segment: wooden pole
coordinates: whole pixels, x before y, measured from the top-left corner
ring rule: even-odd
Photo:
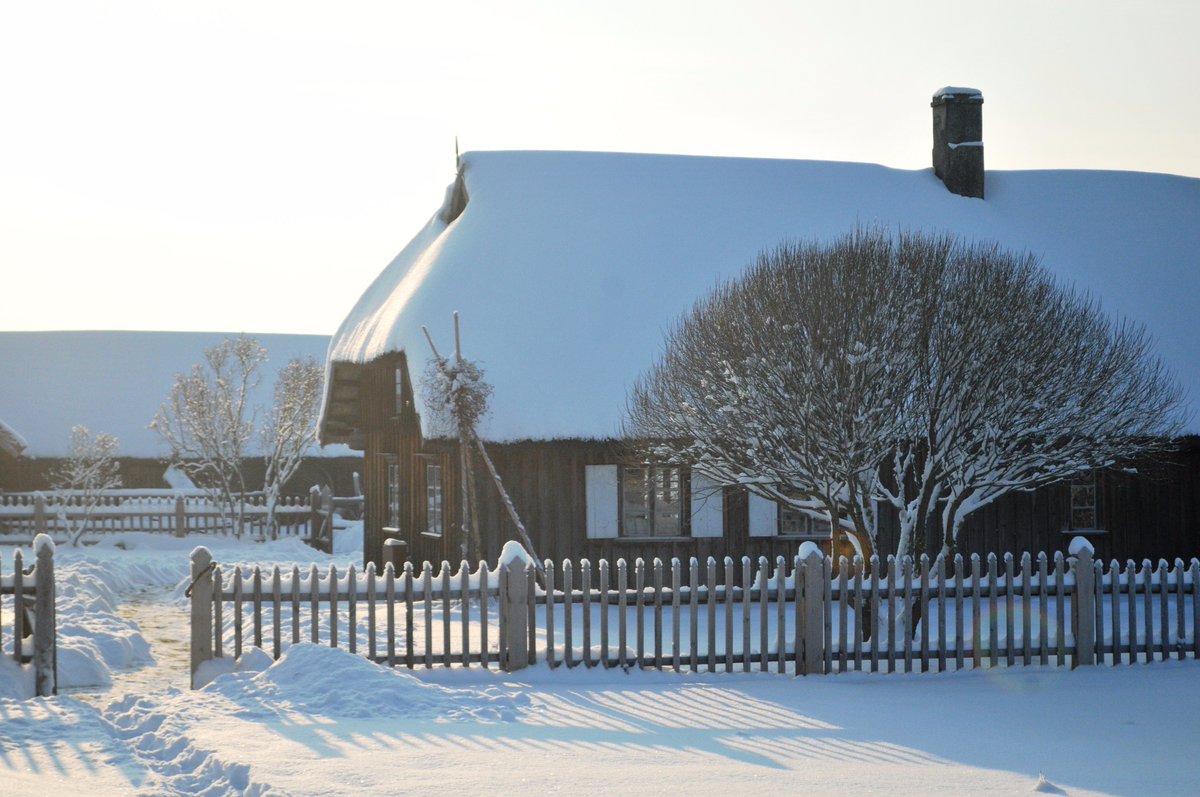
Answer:
[[[500,495],[501,501],[515,526],[522,542],[529,554],[539,575],[540,580],[545,584],[545,571],[543,562],[539,557],[523,523],[520,518],[487,451],[479,437],[472,431],[472,435],[479,453],[489,472]]]

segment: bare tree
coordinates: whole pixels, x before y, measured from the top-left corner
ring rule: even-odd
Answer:
[[[71,429],[71,449],[66,460],[49,473],[50,484],[60,499],[60,516],[67,526],[73,547],[80,545],[95,510],[99,505],[105,491],[119,488],[122,483],[116,456],[120,441],[114,436],[100,431],[94,437],[86,426],[78,425]],[[69,511],[73,513],[74,523],[69,520]]]
[[[647,442],[647,455],[690,466],[719,483],[737,485],[828,520],[849,533],[866,556],[877,549],[878,505],[889,505],[900,515],[900,553],[918,551],[931,522],[941,521],[945,547],[953,547],[965,517],[1010,491],[1035,488],[1085,470],[1161,450],[1180,424],[1181,391],[1156,357],[1142,327],[1110,321],[1091,300],[1056,284],[1031,256],[1005,252],[994,245],[969,245],[944,237],[861,229],[831,244],[785,244],[762,256],[740,279],[722,284],[669,331],[664,357],[634,385],[628,404],[626,432]]]
[[[292,359],[279,371],[274,389],[274,401],[264,418],[261,432],[265,455],[264,492],[268,524],[274,538],[278,533],[276,511],[283,487],[296,472],[309,449],[316,441],[318,415],[324,376],[322,367],[312,357],[305,359]]]
[[[161,406],[151,425],[167,442],[171,449],[173,463],[210,494],[222,515],[238,535],[244,530],[244,493],[248,490],[242,465],[254,439],[256,411],[250,399],[261,378],[260,371],[268,356],[265,348],[252,338],[242,335],[205,351],[203,363],[194,365],[189,375],[177,374],[166,403]]]

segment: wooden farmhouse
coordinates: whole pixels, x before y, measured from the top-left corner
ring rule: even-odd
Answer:
[[[330,343],[321,442],[343,443],[364,453],[365,559],[380,562],[385,539],[399,539],[412,560],[459,560],[461,484],[454,432],[436,428],[423,388],[431,351],[421,329],[426,325],[443,354],[454,349],[452,312],[461,313],[463,356],[479,362],[495,392],[479,431],[541,558],[791,556],[805,539],[831,546],[829,527],[736,489],[703,484],[687,470],[639,461],[620,438],[627,389],[659,354],[669,324],[723,278],[734,277],[757,253],[786,239],[832,239],[862,225],[945,233],[1033,252],[1062,280],[1091,291],[1108,311],[1148,324],[1162,356],[1194,398],[1200,394],[1196,364],[1200,317],[1192,308],[1200,286],[1200,180],[1161,174],[1084,171],[990,171],[983,173],[982,96],[969,89],[944,89],[933,98],[934,169],[903,170],[865,163],[567,152],[479,152],[465,155],[441,207],[366,291]],[[959,543],[966,552],[1064,550],[1072,534],[1088,534],[1104,557],[1200,555],[1200,450],[1186,439],[1172,461],[1091,474],[1040,491],[1009,496],[971,517]],[[515,530],[485,469],[476,466],[474,484],[486,557],[493,559]],[[885,518],[880,551],[893,550],[891,522]]]

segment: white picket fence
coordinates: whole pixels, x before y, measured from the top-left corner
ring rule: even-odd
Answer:
[[[163,532],[181,535],[187,533],[238,534],[227,511],[224,515],[208,496],[193,494],[178,494],[169,490],[113,490],[105,493],[89,514],[76,503],[55,493],[12,493],[0,495],[0,535],[6,534],[26,536],[39,533],[62,536],[86,519],[86,533],[110,533],[126,531]],[[275,510],[279,536],[310,536],[311,523],[318,499],[312,496],[284,496]],[[243,533],[260,536],[273,534],[267,526],[267,507],[263,495],[249,495],[241,499],[245,522]]]
[[[342,647],[380,663],[408,667],[495,665],[511,669],[542,659],[552,667],[634,667],[699,672],[763,671],[798,674],[948,670],[1035,664],[1073,667],[1104,662],[1200,657],[1200,562],[1100,564],[1085,547],[1078,556],[928,559],[838,560],[814,554],[789,560],[660,561],[546,562],[543,584],[531,566],[451,570],[450,564],[338,570],[223,567],[202,548],[194,552],[192,597],[193,671],[206,659],[241,653],[252,644],[278,658],[288,645],[306,641]]]
[[[32,666],[36,696],[47,696],[57,694],[55,593],[54,570],[54,544],[47,536],[41,535],[34,539],[35,563],[26,567],[20,548],[14,551],[10,570],[6,571],[0,558],[0,656],[10,656],[20,667]]]

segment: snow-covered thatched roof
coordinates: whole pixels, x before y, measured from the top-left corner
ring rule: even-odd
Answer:
[[[452,345],[452,311],[461,312],[465,356],[481,361],[494,388],[491,414],[481,431],[492,440],[618,435],[627,388],[659,353],[667,326],[720,279],[734,276],[762,250],[786,238],[831,239],[870,223],[995,241],[1010,249],[1033,251],[1061,280],[1094,293],[1108,310],[1147,323],[1162,355],[1194,397],[1200,396],[1200,375],[1194,369],[1200,344],[1200,223],[1200,180],[1160,174],[1090,171],[988,171],[986,201],[951,194],[929,169],[903,171],[872,164],[568,152],[483,152],[464,155],[462,188],[449,190],[444,205],[365,292],[330,343],[330,372],[321,429],[325,442],[360,442],[354,416],[358,367],[388,352],[406,351],[417,379],[429,354],[420,326],[427,325],[442,349]],[[466,199],[465,209],[454,219],[452,207]]]
[[[94,433],[107,432],[118,437],[120,456],[165,457],[169,452],[156,432],[147,428],[159,406],[167,399],[176,373],[187,373],[202,357],[205,350],[238,333],[99,331],[55,331],[51,332],[0,332],[0,363],[4,363],[4,376],[0,381],[0,415],[22,431],[31,443],[24,456],[64,456],[69,452],[71,427],[82,423]],[[269,358],[255,401],[269,404],[276,370],[296,356],[323,359],[330,339],[325,335],[252,335],[267,349]],[[325,455],[350,453],[341,447],[313,451]]]
[[[24,450],[28,447],[26,442],[17,431],[0,419],[0,451],[14,457],[20,456]]]

